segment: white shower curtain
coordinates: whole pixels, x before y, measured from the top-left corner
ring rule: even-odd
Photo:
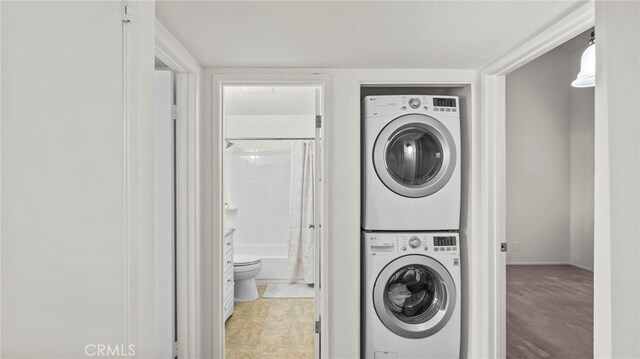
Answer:
[[[306,142],[293,142],[292,149],[290,211],[291,219],[288,258],[289,279],[293,282],[301,278],[304,283],[314,284],[314,229],[309,227],[314,223],[314,142],[308,141]]]

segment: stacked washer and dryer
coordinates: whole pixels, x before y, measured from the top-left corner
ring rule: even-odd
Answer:
[[[460,130],[459,99],[454,96],[407,95],[403,96],[366,96],[362,103],[362,247],[362,359],[459,358],[461,325],[460,307],[461,297],[459,230],[461,192]]]

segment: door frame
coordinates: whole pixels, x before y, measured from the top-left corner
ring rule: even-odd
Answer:
[[[213,191],[215,199],[214,204],[213,233],[215,238],[223,239],[224,233],[223,220],[224,214],[222,210],[224,199],[223,192],[224,142],[222,103],[223,99],[221,91],[224,85],[230,84],[239,85],[299,85],[322,86],[322,108],[318,110],[322,117],[322,168],[318,169],[322,175],[322,222],[320,228],[321,266],[320,280],[321,295],[323,299],[329,298],[329,239],[326,234],[328,230],[329,187],[327,179],[329,174],[329,139],[325,136],[331,131],[327,129],[332,121],[325,116],[330,111],[330,96],[327,95],[330,87],[330,79],[328,75],[315,73],[305,74],[294,74],[290,73],[278,74],[263,72],[257,70],[238,74],[220,73],[211,73],[211,78],[206,81],[210,83],[212,105],[211,109],[212,131],[212,136],[214,140]],[[213,293],[212,303],[213,309],[213,358],[224,358],[224,346],[223,279],[223,243],[221,239],[218,244],[212,246],[211,258],[214,264],[212,289]],[[316,340],[320,340],[320,358],[329,358],[329,346],[328,348],[330,314],[328,300],[322,300],[321,313],[322,319],[319,336],[316,334]]]
[[[176,246],[175,250],[176,262],[176,304],[177,350],[177,357],[183,358],[201,357],[198,342],[201,330],[198,318],[201,306],[199,273],[200,269],[197,255],[201,247],[200,224],[200,123],[201,119],[200,108],[201,74],[203,70],[197,62],[157,19],[155,25],[155,56],[163,62],[175,73],[177,118],[175,134],[176,218]]]
[[[595,25],[595,1],[589,1],[505,55],[499,58],[479,71],[483,95],[482,99],[481,144],[481,187],[486,196],[482,208],[482,213],[477,213],[483,222],[482,241],[487,244],[488,261],[486,267],[476,269],[488,272],[489,334],[489,346],[486,356],[496,358],[506,358],[506,253],[500,250],[501,243],[506,242],[506,75],[589,29]]]

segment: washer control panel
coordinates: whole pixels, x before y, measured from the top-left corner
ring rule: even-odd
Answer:
[[[445,236],[434,236],[433,241],[434,251],[457,251],[457,236],[449,235]]]
[[[434,255],[438,254],[449,255],[447,254],[455,255],[458,251],[458,233],[452,233],[414,232],[415,233],[399,232],[364,232],[363,239],[364,250],[367,256],[395,256],[407,254],[425,254]]]
[[[431,235],[427,233],[398,233],[398,244],[400,249],[400,253],[407,252],[415,253],[416,252],[422,252],[429,251],[430,247],[429,242]]]

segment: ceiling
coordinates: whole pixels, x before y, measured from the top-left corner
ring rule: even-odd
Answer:
[[[281,1],[157,1],[156,16],[204,67],[341,68],[479,68],[581,5],[583,0],[563,0],[559,1]]]

